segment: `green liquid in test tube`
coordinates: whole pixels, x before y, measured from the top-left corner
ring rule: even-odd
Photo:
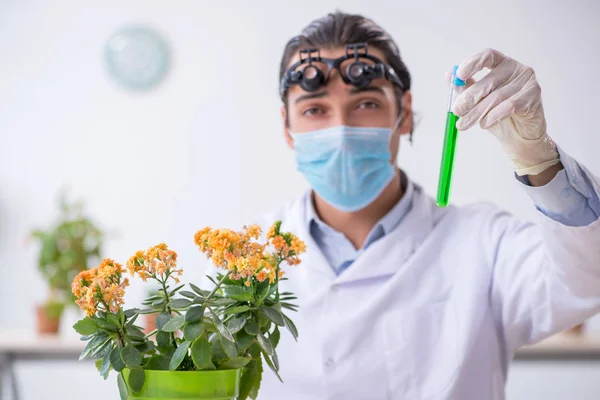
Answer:
[[[455,155],[458,132],[456,125],[458,117],[451,112],[451,109],[456,86],[464,86],[465,82],[456,76],[456,71],[459,66],[454,66],[450,86],[450,92],[449,96],[445,132],[439,179],[437,197],[437,205],[440,207],[446,207],[449,203],[450,192]]]

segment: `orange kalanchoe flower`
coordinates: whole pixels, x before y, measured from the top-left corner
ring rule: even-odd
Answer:
[[[169,278],[173,278],[175,282],[179,283],[178,276],[182,275],[183,271],[177,267],[177,253],[169,248],[164,242],[146,249],[146,251],[139,250],[127,261],[127,268],[132,275],[137,274],[144,282],[149,278],[154,278],[163,281]]]
[[[214,229],[207,227],[197,232],[194,239],[200,250],[218,267],[230,271],[230,279],[245,280],[245,285],[251,285],[252,279],[262,282],[268,278],[270,283],[274,283],[277,278],[279,269],[279,277],[283,276],[280,266],[281,262],[286,261],[291,265],[296,265],[300,263],[298,255],[306,251],[304,243],[291,233],[279,234],[280,222],[273,224],[267,232],[267,240],[264,244],[257,241],[262,232],[258,225],[245,226],[241,233],[228,229]],[[268,251],[268,246],[272,246],[276,252]]]
[[[125,271],[121,264],[107,258],[103,260],[98,267],[88,270],[84,270],[77,275],[72,284],[72,291],[76,298],[76,304],[85,312],[87,316],[95,315],[98,311],[111,312],[116,313],[124,303],[125,287],[129,286],[128,278],[122,279],[122,275]]]

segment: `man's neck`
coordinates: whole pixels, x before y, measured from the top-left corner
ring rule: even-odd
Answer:
[[[381,220],[400,200],[404,194],[402,186],[400,170],[396,169],[396,176],[373,203],[361,210],[351,213],[339,211],[327,203],[313,192],[313,196],[316,211],[322,221],[337,231],[341,233],[358,249],[362,247],[369,233],[379,220]]]

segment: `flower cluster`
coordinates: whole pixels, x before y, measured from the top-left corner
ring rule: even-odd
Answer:
[[[149,277],[163,282],[172,277],[176,283],[180,282],[178,276],[181,276],[183,272],[177,265],[177,253],[169,249],[166,244],[162,243],[147,249],[146,251],[139,250],[127,261],[127,268],[132,276],[136,274],[145,282]]]
[[[121,264],[107,258],[103,260],[99,266],[79,273],[72,283],[72,291],[76,298],[77,305],[89,316],[93,315],[100,311],[116,313],[124,302],[125,288],[130,284],[127,278],[122,279],[122,275],[125,271]]]
[[[294,235],[288,232],[284,233],[280,233],[280,223],[274,223],[269,229],[266,236],[267,236],[268,244],[273,246],[279,257],[290,265],[296,265],[300,264],[300,260],[298,256],[306,251],[306,247],[304,242]]]
[[[231,279],[239,280],[246,279],[246,285],[250,285],[253,277],[262,282],[268,278],[270,283],[276,282],[277,277],[282,278],[283,272],[279,266],[284,261],[291,265],[296,265],[300,263],[298,255],[306,251],[305,244],[291,233],[280,234],[279,229],[281,223],[277,222],[268,230],[266,243],[260,243],[256,241],[263,232],[258,225],[245,226],[243,230],[239,232],[228,229],[213,229],[207,227],[197,232],[194,239],[200,250],[210,258],[214,265],[229,271]],[[273,246],[275,251],[269,251],[269,246]]]

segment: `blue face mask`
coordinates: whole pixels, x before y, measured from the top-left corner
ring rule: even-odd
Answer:
[[[303,133],[292,134],[298,170],[304,175],[316,193],[328,203],[340,211],[351,212],[361,210],[373,202],[395,177],[395,170],[391,163],[390,142],[392,129],[386,128],[336,126],[331,128]]]

